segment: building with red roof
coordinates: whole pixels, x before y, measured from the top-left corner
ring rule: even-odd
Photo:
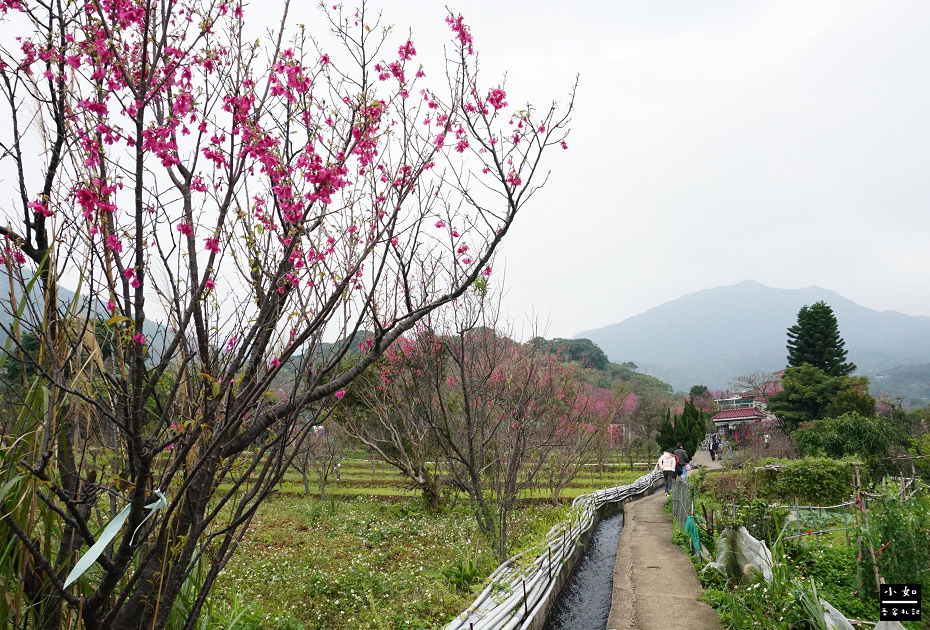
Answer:
[[[723,429],[732,430],[743,424],[766,420],[768,416],[760,407],[747,407],[746,408],[726,409],[717,413],[712,419],[718,430]]]

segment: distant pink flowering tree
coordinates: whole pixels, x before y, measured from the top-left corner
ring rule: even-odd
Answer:
[[[382,373],[383,395],[362,405],[369,409],[369,428],[362,428],[366,442],[381,443],[380,450],[388,454],[388,460],[410,478],[411,474],[398,465],[399,449],[406,460],[440,462],[422,474],[422,480],[452,484],[467,495],[478,527],[497,556],[507,557],[510,519],[520,493],[537,485],[550,454],[566,440],[572,419],[571,370],[537,343],[521,344],[497,329],[497,311],[486,291],[474,291],[427,317],[391,351],[401,356],[391,357]],[[418,440],[417,444],[403,444],[405,431]]]
[[[350,404],[341,409],[340,419],[349,433],[401,474],[409,486],[420,492],[428,508],[432,510],[439,509],[443,491],[453,480],[433,433],[430,418],[436,403],[435,387],[439,384],[424,376],[432,373],[426,367],[443,361],[444,350],[440,340],[419,325],[414,331],[402,337],[386,351],[374,370],[370,370],[353,384]]]
[[[557,505],[562,492],[583,467],[594,465],[609,448],[614,438],[619,442],[619,426],[611,423],[617,418],[627,396],[627,391],[614,392],[585,383],[568,381],[562,394],[565,404],[560,415],[553,419],[557,427],[556,447],[550,452],[543,474],[546,485],[552,492],[551,501]]]
[[[79,622],[90,629],[194,627],[211,587],[251,522],[256,508],[288,468],[288,444],[306,432],[344,395],[349,385],[422,318],[485,278],[492,256],[524,204],[545,180],[539,161],[546,148],[563,145],[572,105],[512,110],[504,87],[479,84],[472,34],[461,16],[449,16],[454,45],[441,84],[429,84],[412,41],[394,42],[366,11],[325,10],[320,20],[335,36],[324,43],[288,26],[286,5],[277,33],[258,42],[249,38],[241,4],[224,0],[104,0],[85,2],[0,1],[7,46],[0,54],[0,88],[8,111],[0,152],[16,206],[7,206],[1,254],[10,282],[7,360],[29,365],[35,381],[20,384],[2,434],[0,473],[9,490],[0,501],[0,540],[12,546],[18,572],[4,583],[16,602],[13,625],[54,629]],[[123,504],[131,507],[119,534],[72,585],[64,580]],[[104,364],[75,362],[87,332],[108,338],[112,352]],[[180,618],[175,601],[195,566],[205,567],[189,610]],[[363,353],[353,363],[344,361],[361,329],[373,331]],[[96,519],[100,497],[109,497],[110,515]],[[37,351],[27,341],[29,332],[41,342]],[[66,300],[65,283],[79,292]]]
[[[287,453],[291,468],[301,475],[306,498],[310,496],[310,475],[316,476],[317,488],[321,497],[325,499],[327,486],[331,477],[338,476],[338,471],[346,451],[351,444],[347,435],[338,422],[330,421],[314,427],[309,433],[302,431],[300,424],[296,429],[298,434],[289,446]]]
[[[763,402],[770,396],[782,391],[781,380],[780,375],[766,372],[757,372],[742,375],[737,377],[732,381],[731,385],[734,391],[738,393],[741,397],[751,398]]]

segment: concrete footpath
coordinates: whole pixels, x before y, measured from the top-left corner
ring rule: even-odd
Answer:
[[[612,603],[607,626],[608,630],[659,630],[683,628],[690,630],[723,630],[715,610],[707,604],[696,600],[702,593],[695,568],[684,550],[671,542],[672,529],[671,516],[664,509],[667,498],[660,489],[656,494],[637,501],[627,502],[624,507],[624,524],[618,544],[618,554],[614,569]]]
[[[703,450],[699,450],[694,456],[691,461],[694,463],[706,468],[709,470],[721,470],[723,462],[719,459],[711,460],[709,451]]]

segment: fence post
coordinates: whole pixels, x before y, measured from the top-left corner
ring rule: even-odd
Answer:
[[[847,505],[845,501],[843,504],[843,512],[844,532],[846,537],[847,547],[850,545],[849,528],[849,520],[847,516]]]
[[[860,471],[859,466],[855,466],[855,471],[857,492],[862,498],[861,505],[863,521],[863,525],[869,548],[876,585],[876,593],[880,592],[880,588],[882,581],[880,576],[875,552],[871,537],[865,498],[861,491]]]

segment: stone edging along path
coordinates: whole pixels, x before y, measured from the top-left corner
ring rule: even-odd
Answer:
[[[509,558],[492,573],[485,588],[470,606],[446,626],[446,630],[537,630],[545,623],[547,614],[565,581],[579,558],[597,520],[599,510],[613,505],[618,507],[631,498],[636,498],[653,489],[662,478],[661,472],[654,470],[628,485],[616,487],[577,497],[573,502],[568,519],[552,528],[543,544]],[[540,555],[530,562],[531,553],[540,551]]]

